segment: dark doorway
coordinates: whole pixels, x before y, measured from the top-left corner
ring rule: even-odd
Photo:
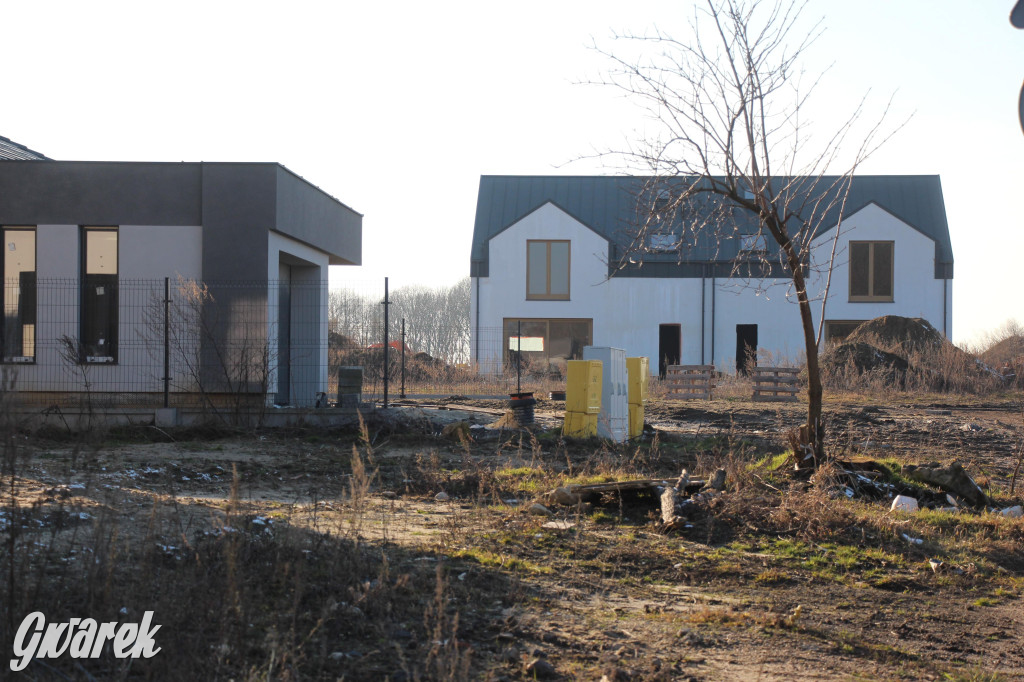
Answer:
[[[757,360],[758,333],[756,324],[737,324],[736,329],[737,338],[736,343],[736,369],[739,374],[746,375],[752,367],[756,367]]]
[[[277,389],[274,401],[276,405],[288,405],[290,401],[291,378],[290,373],[291,337],[291,269],[288,265],[280,264],[280,278],[278,284],[278,337],[277,360]]]
[[[666,375],[666,368],[670,365],[679,365],[681,356],[681,324],[661,324],[659,327],[659,376],[663,379]]]

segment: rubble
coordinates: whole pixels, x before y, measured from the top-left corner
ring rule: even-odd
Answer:
[[[917,499],[902,495],[897,495],[893,500],[890,511],[900,511],[913,512],[918,511],[919,507]]]
[[[986,495],[968,474],[963,469],[959,462],[953,462],[946,468],[935,462],[923,465],[903,465],[902,470],[903,475],[913,480],[932,485],[962,498],[972,505],[978,507],[985,507],[988,501]]]

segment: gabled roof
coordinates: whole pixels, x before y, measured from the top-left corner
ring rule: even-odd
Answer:
[[[0,136],[0,159],[11,160],[49,160],[47,157],[24,146],[16,143],[6,137]]]
[[[490,239],[541,206],[550,202],[608,240],[610,244],[609,262],[611,267],[630,242],[630,234],[638,219],[638,199],[652,178],[627,176],[481,176],[471,256],[471,276],[488,276],[488,243]],[[939,176],[863,176],[854,176],[843,212],[844,218],[874,203],[933,240],[936,245],[936,277],[952,277],[953,258]],[[655,267],[631,268],[619,272],[619,276],[694,276],[701,271],[693,265],[730,263],[737,255],[740,241],[706,231],[681,253],[645,256],[644,260]],[[733,213],[739,233],[757,231],[750,214],[740,211]],[[838,220],[838,208],[823,219],[822,225],[831,226]],[[818,187],[830,187],[836,177],[823,177]],[[688,177],[668,180],[668,184],[692,182]],[[790,178],[777,178],[780,183],[789,184]],[[797,177],[796,184],[807,182]]]

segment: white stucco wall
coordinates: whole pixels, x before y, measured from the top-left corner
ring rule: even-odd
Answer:
[[[681,364],[713,363],[722,371],[734,371],[738,324],[757,324],[759,353],[778,364],[803,361],[804,347],[799,311],[788,278],[757,284],[731,279],[607,277],[608,241],[549,203],[492,238],[489,245],[489,276],[472,281],[471,320],[473,327],[472,351],[482,368],[500,365],[503,318],[593,318],[593,343],[627,349],[627,355],[649,356],[652,373],[658,372],[659,324],[681,324]],[[941,330],[943,319],[943,282],[934,278],[934,242],[873,204],[844,221],[825,317],[830,320],[867,319],[887,314],[924,317]],[[895,300],[891,303],[849,303],[848,240],[895,240]],[[526,241],[530,239],[570,239],[570,299],[566,301],[526,301]],[[827,233],[815,243],[814,258],[818,264],[832,248]],[[808,287],[812,297],[818,299],[824,290],[824,277],[813,273]],[[947,320],[951,319],[951,281],[947,286]],[[820,318],[820,299],[812,306],[816,324]]]
[[[884,315],[925,318],[948,337],[952,334],[952,280],[935,279],[935,244],[933,240],[875,204],[870,204],[843,221],[839,234],[825,314],[826,320],[865,320]],[[892,302],[850,302],[849,297],[849,241],[894,241],[894,286]],[[824,291],[828,261],[837,232],[834,228],[816,238],[812,252],[812,275],[807,286],[815,298],[820,298]]]

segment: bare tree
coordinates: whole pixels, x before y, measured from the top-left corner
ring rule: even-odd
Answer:
[[[641,48],[635,57],[625,57],[625,49],[599,50],[615,64],[600,84],[614,86],[641,105],[652,120],[656,134],[646,133],[621,155],[630,172],[650,177],[641,197],[643,206],[620,266],[628,267],[635,253],[647,250],[686,249],[681,238],[674,244],[654,238],[665,224],[681,222],[696,233],[722,233],[744,223],[750,239],[764,239],[769,248],[746,250],[743,261],[734,262],[735,274],[757,281],[784,274],[798,303],[808,369],[808,414],[798,439],[800,465],[817,465],[823,456],[822,389],[819,366],[820,323],[816,330],[807,279],[813,241],[834,227],[838,236],[845,201],[855,168],[885,138],[879,122],[858,133],[865,101],[813,151],[808,142],[808,127],[802,118],[819,78],[804,88],[800,59],[821,33],[820,23],[803,32],[799,20],[806,3],[783,0],[707,0],[707,6],[693,11],[688,38],[680,40],[658,30],[652,34],[619,36],[625,46]],[[827,268],[830,273],[836,247],[834,241]]]

